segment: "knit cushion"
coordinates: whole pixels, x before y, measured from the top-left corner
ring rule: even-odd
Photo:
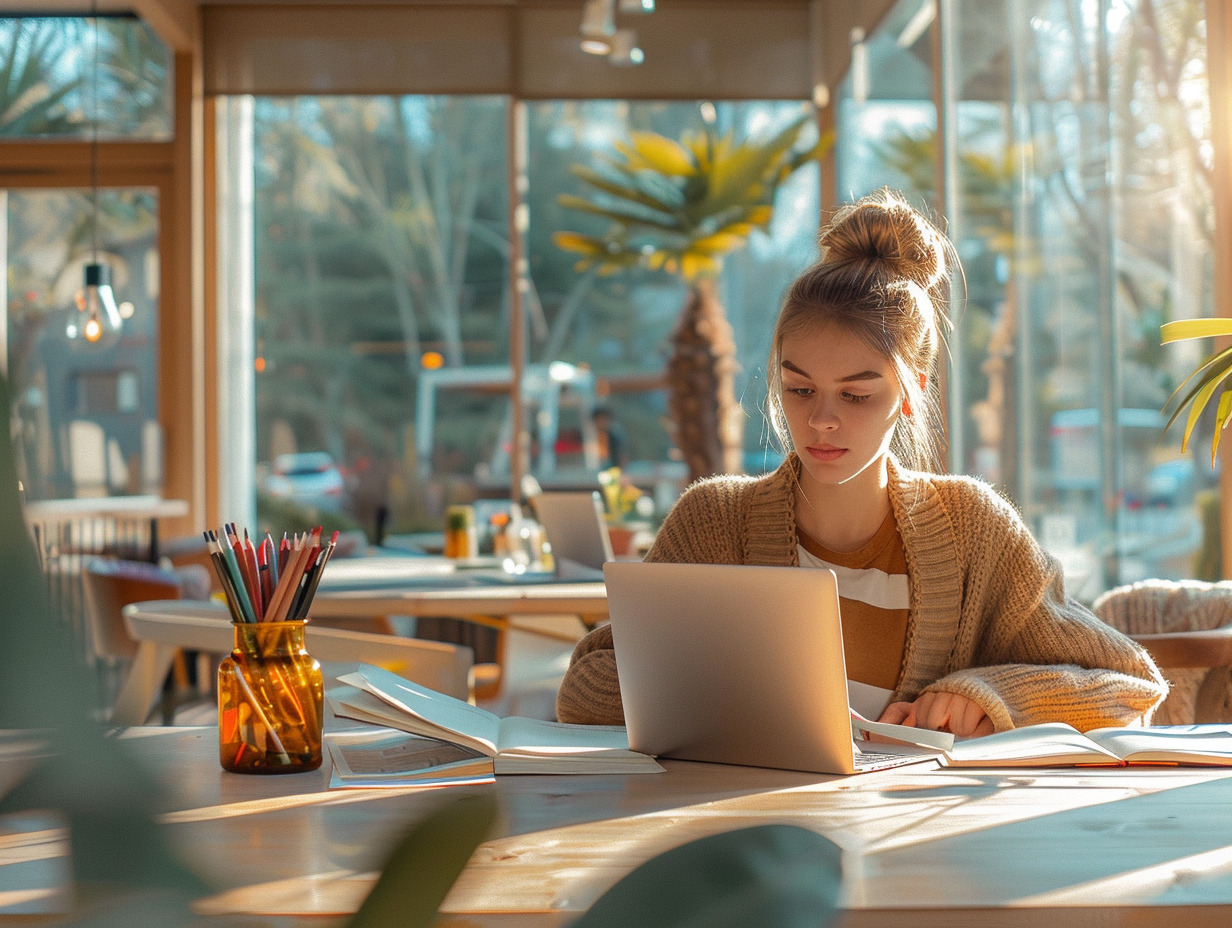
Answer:
[[[1097,616],[1111,626],[1129,635],[1208,630],[1232,624],[1232,582],[1147,580],[1109,590],[1096,600],[1092,608]],[[1171,685],[1170,693],[1154,715],[1153,724],[1187,724],[1199,721],[1232,721],[1232,668],[1169,668],[1164,671]],[[1202,707],[1199,719],[1198,694],[1201,687],[1203,691]]]

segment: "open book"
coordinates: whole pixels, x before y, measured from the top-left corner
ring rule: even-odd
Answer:
[[[1232,726],[1211,724],[1096,729],[1083,733],[1064,723],[1046,723],[956,742],[941,758],[942,767],[1035,767],[1088,765],[1119,766],[1147,764],[1232,766]]]
[[[533,773],[657,773],[664,770],[652,757],[630,750],[625,727],[576,725],[513,716],[502,718],[480,708],[429,689],[371,665],[362,665],[359,671],[338,677],[339,681],[356,689],[330,693],[335,714],[457,744],[491,757],[496,774]]]
[[[453,743],[415,735],[386,727],[366,728],[327,733],[324,741],[332,762],[330,788],[434,787],[492,782],[494,777],[492,757]]]

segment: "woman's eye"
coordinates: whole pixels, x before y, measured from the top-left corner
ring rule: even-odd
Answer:
[[[859,403],[867,401],[870,398],[871,394],[856,394],[845,392],[842,395],[843,399],[853,403]]]
[[[787,388],[787,392],[800,397],[807,397],[812,395],[814,391],[809,387],[792,387]]]

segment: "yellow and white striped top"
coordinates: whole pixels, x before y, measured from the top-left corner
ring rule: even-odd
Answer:
[[[838,586],[847,675],[849,679],[885,689],[894,689],[898,683],[905,649],[909,600],[907,565],[902,538],[891,512],[872,539],[859,549],[851,552],[838,552],[825,547],[798,529],[799,563],[805,567],[827,567],[835,572]]]

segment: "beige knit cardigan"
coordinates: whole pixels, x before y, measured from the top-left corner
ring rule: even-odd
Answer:
[[[893,700],[912,700],[926,690],[962,694],[982,707],[998,731],[1046,721],[1065,721],[1080,729],[1148,722],[1168,687],[1147,652],[1064,595],[1060,565],[1039,547],[1015,510],[986,484],[968,477],[925,474],[901,469],[890,459],[890,502],[903,540],[909,576],[909,613],[904,659]],[[708,478],[688,488],[667,517],[647,557],[647,561],[798,566],[793,492],[800,462],[793,453],[776,472],[762,477],[728,476]],[[600,724],[623,724],[623,713],[610,629],[602,625],[577,644],[556,699],[557,716],[561,721]],[[698,615],[698,634],[705,634],[705,616]]]

